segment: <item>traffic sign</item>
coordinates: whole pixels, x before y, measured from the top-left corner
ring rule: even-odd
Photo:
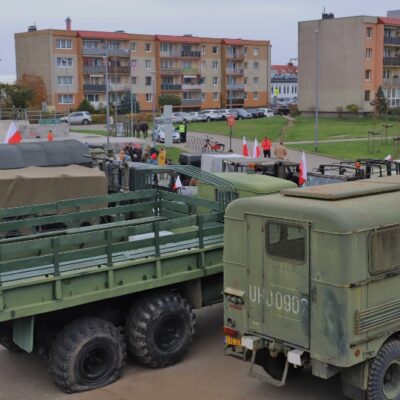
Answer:
[[[233,125],[234,127],[236,120],[235,122],[235,118],[234,115],[230,115],[228,116],[227,117],[227,122],[228,126],[232,127]]]

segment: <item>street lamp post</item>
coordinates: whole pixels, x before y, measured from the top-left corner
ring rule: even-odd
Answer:
[[[69,79],[68,70],[68,62],[67,58],[62,58],[62,61],[65,67],[65,76],[66,82],[67,108],[67,115],[68,117],[70,113],[69,92],[69,84],[68,77]],[[68,119],[68,124],[70,124],[69,117]],[[72,81],[72,76],[71,78],[71,83]]]
[[[319,30],[315,30],[316,38],[316,71],[315,92],[315,128],[314,149],[316,151],[318,151],[318,129],[319,109],[319,76],[320,72],[319,63],[320,62],[319,57]]]
[[[232,76],[230,76],[229,85],[229,101],[230,109],[232,109]],[[229,152],[233,152],[232,147],[232,138],[233,134],[232,129],[233,129],[231,124],[229,127],[230,131],[229,132]]]
[[[107,137],[107,146],[106,144],[107,149],[106,153],[109,154],[110,146],[110,119],[109,98],[109,86],[108,65],[108,50],[106,47],[105,64],[105,77],[106,83],[105,81],[106,97],[106,117]]]
[[[152,137],[152,144],[154,148],[155,146],[155,96],[155,85],[156,71],[151,71],[152,73],[152,118],[153,122]]]

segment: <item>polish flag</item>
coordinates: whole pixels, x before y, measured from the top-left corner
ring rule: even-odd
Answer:
[[[12,121],[9,126],[7,133],[4,139],[4,143],[9,144],[17,144],[21,142],[22,138],[22,137],[16,126],[14,122]]]
[[[242,152],[243,156],[248,157],[249,155],[249,153],[245,137],[243,137]]]
[[[259,158],[261,155],[261,150],[258,144],[257,138],[255,138],[253,149],[253,158]]]
[[[303,186],[306,183],[307,179],[307,167],[305,153],[303,150],[302,154],[299,167],[299,186]]]
[[[178,175],[175,181],[173,188],[175,190],[177,190],[183,186],[180,179],[180,176]]]
[[[393,156],[392,158],[391,154],[388,155],[383,159],[389,161],[393,161]]]

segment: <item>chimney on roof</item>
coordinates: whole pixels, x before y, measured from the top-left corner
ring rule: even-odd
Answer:
[[[37,28],[35,24],[34,25],[28,26],[28,32],[32,32],[37,31]]]
[[[65,21],[66,25],[66,29],[67,31],[71,31],[71,20],[68,16]]]
[[[326,12],[322,13],[322,19],[325,20],[330,19],[334,19],[334,14],[332,13],[324,13]]]

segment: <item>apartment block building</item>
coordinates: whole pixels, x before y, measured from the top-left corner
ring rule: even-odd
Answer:
[[[103,32],[76,30],[71,30],[71,19],[66,19],[66,30],[45,29],[40,31],[31,26],[27,32],[15,33],[17,80],[25,73],[41,76],[46,84],[48,105],[60,112],[76,108],[85,97],[97,108],[106,105],[107,80],[108,82],[109,102],[118,104],[126,93],[132,91],[135,95],[142,111],[159,110],[158,99],[162,93],[175,93],[181,97],[182,103],[179,109],[186,110],[196,110],[210,108],[249,107],[266,106],[269,102],[270,82],[269,84],[271,46],[269,41],[198,37],[187,35],[180,36],[162,35],[128,34],[122,31],[112,32]]]
[[[339,107],[345,109],[346,105],[355,104],[359,106],[360,112],[368,113],[373,111],[372,101],[379,86],[382,86],[390,107],[400,107],[400,18],[361,16],[334,18],[332,14],[325,14],[321,20],[299,22],[298,28],[299,38],[298,44],[299,70],[298,78],[299,98],[299,110],[305,113],[314,111],[316,106],[317,78],[319,74],[318,85],[319,109],[322,113],[336,113]]]
[[[297,85],[298,77],[298,67],[291,62],[287,63],[289,64],[283,65],[271,65],[271,90],[270,95],[272,104],[277,103],[289,104],[293,104],[297,103],[298,89]]]

